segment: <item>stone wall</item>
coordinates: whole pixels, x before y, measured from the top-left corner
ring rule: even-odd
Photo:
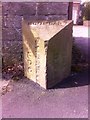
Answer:
[[[69,3],[38,3],[32,2],[34,3],[26,3],[20,2],[22,3],[16,2],[6,2],[8,3],[3,2],[2,5],[3,23],[2,28],[3,26],[2,33],[3,31],[2,35],[3,39],[2,38],[3,52],[3,65],[6,66],[11,66],[15,64],[17,64],[22,61],[23,56],[22,55],[23,51],[22,46],[22,38],[21,25],[22,17],[26,18],[24,19],[28,19],[28,18],[32,20],[42,19],[49,20],[56,19],[54,20],[63,19],[68,19],[68,9]]]

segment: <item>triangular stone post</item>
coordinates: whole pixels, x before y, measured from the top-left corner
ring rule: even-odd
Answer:
[[[31,22],[28,20],[22,20],[22,26],[23,42],[24,60],[24,72],[26,77],[35,82],[46,89],[50,88],[56,84],[61,81],[65,78],[70,74],[71,67],[72,49],[72,28],[73,24],[71,20],[67,20],[51,21],[39,21]]]

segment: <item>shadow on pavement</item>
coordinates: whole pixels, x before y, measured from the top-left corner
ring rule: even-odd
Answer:
[[[72,51],[72,56],[74,60],[79,60],[76,62],[80,62],[80,63],[84,62],[88,62],[89,54],[88,50],[89,52],[90,43],[89,45],[90,38],[82,37],[74,37]]]
[[[71,60],[75,63],[76,61],[76,64],[83,64],[83,62],[88,63],[89,65],[90,61],[90,57],[89,52],[90,48],[89,50],[90,44],[90,38],[82,37],[74,37],[74,43],[73,43],[75,47],[74,46],[74,51],[72,53],[73,59]],[[90,84],[88,77],[89,79],[89,74],[87,73],[90,73],[90,68],[88,67],[87,69],[81,72],[77,72],[72,74],[67,78],[62,81],[53,87],[54,89],[61,88],[65,88],[78,87],[88,85]]]
[[[85,71],[80,73],[71,74],[71,75],[67,78],[62,81],[53,87],[53,89],[64,88],[78,87],[88,85],[90,84],[88,77],[88,70]],[[89,71],[90,71],[90,70],[89,69]]]

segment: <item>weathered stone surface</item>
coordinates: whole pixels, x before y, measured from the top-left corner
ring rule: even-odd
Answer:
[[[21,32],[21,30],[12,28],[3,28],[2,31],[2,39],[5,40],[12,40],[10,41],[14,40],[18,41],[22,39]]]
[[[67,20],[68,16],[69,15],[55,15],[51,16],[53,15],[48,15],[47,18],[49,20]]]
[[[3,27],[12,28],[14,26],[17,28],[21,28],[21,23],[22,17],[18,16],[10,15],[6,16],[4,16],[3,19]]]
[[[36,3],[33,3],[29,2],[31,3],[27,3],[21,2],[22,3],[18,2],[9,2],[7,3],[3,3],[3,14],[5,15],[9,14],[22,16],[22,15],[26,14],[31,15],[35,15],[36,11]]]
[[[47,88],[50,87],[51,87],[57,83],[61,81],[69,75],[71,70],[71,66],[72,52],[72,23],[70,23],[70,24],[66,26],[58,33],[52,38],[51,39],[48,44],[47,59]]]
[[[25,19],[33,22],[35,20],[67,20],[68,16],[69,15],[52,15],[54,16],[50,15],[48,15],[44,16],[46,15],[33,16],[29,16],[25,15],[24,17]]]
[[[33,24],[28,24],[28,22],[23,20],[22,25],[23,36],[24,60],[24,70],[25,76],[37,83],[41,85],[42,87],[46,88],[50,88],[53,86],[57,83],[61,81],[70,74],[71,64],[72,43],[72,25],[73,25],[71,21],[51,21],[53,22],[47,21],[39,21]]]
[[[22,42],[20,41],[6,41],[8,40],[4,41],[3,42],[2,46],[4,47],[4,52],[9,52],[16,53],[20,52],[21,54],[22,50]]]
[[[56,15],[64,15],[68,13],[68,3],[62,3],[64,2],[57,3],[53,2],[55,3],[39,3],[38,6],[38,14],[41,15],[49,15],[47,14]]]
[[[15,14],[13,15],[17,14],[21,15],[23,13],[18,12],[22,10],[21,9],[20,4],[22,3],[16,2],[3,2],[2,5],[2,11],[3,15],[13,14],[11,15]]]
[[[25,14],[30,15],[35,15],[36,13],[36,3],[28,2],[30,3],[21,3],[20,7],[21,5],[21,11],[22,15],[27,15]]]
[[[47,20],[48,18],[48,16],[42,15],[36,16],[32,16],[24,15],[24,17],[23,15],[24,19],[31,21],[38,20]]]
[[[23,55],[22,50],[23,52],[22,47],[22,43],[19,41],[3,41],[2,47],[3,59],[3,65],[6,66],[11,66],[18,63],[18,62],[22,61]]]

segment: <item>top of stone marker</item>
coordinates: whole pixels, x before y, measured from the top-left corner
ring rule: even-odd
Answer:
[[[53,37],[64,28],[66,27],[64,26],[66,26],[71,23],[72,23],[72,20],[47,20],[49,21],[45,20],[34,20],[34,21],[23,19],[24,22],[29,25],[31,31],[36,38],[37,36],[43,40],[45,40],[43,41],[49,40]]]

